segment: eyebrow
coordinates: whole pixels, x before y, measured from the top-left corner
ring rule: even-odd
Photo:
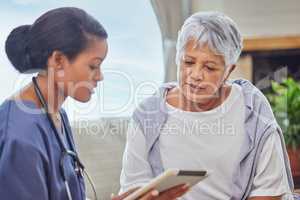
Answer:
[[[185,58],[194,59],[194,60],[197,58],[189,55],[184,55]],[[208,61],[205,62],[207,63],[211,63],[217,65],[218,63],[212,60],[208,60]]]
[[[195,59],[197,58],[189,55],[184,55],[183,58],[186,58]]]
[[[213,61],[206,61],[206,63],[211,63],[217,65],[217,62]]]
[[[103,62],[104,58],[100,57],[95,57],[92,59],[97,60],[101,60],[99,61]]]

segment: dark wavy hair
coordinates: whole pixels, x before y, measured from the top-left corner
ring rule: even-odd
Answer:
[[[20,26],[12,30],[7,39],[5,44],[5,48],[8,58],[16,70],[17,70],[21,73],[32,73],[47,68],[47,63],[48,59],[55,50],[62,52],[67,58],[71,60],[73,59],[88,46],[89,39],[94,36],[103,39],[107,39],[107,33],[101,24],[95,19],[83,10],[78,8],[70,7],[64,7],[48,11],[40,17],[31,25],[26,25]]]

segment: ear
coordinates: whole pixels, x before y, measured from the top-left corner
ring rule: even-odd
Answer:
[[[48,60],[48,68],[52,68],[55,71],[63,70],[65,65],[66,65],[67,59],[66,57],[62,52],[58,51],[54,50]]]

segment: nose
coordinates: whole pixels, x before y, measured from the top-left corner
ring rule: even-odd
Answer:
[[[95,78],[94,76],[95,81],[97,81],[98,82],[103,80],[104,78],[102,71],[99,69],[96,71]]]
[[[196,81],[203,80],[204,76],[203,72],[203,68],[201,67],[197,67],[199,66],[195,67],[194,67],[191,72],[190,77],[194,80]]]

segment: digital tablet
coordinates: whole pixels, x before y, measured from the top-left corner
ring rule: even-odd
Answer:
[[[136,191],[131,194],[131,195],[127,196],[124,200],[136,200],[137,198],[142,196],[149,191],[153,189],[160,191],[158,192],[162,192],[166,190],[175,186],[188,183],[191,187],[193,186],[208,176],[207,171],[192,171],[186,170],[172,169],[168,169],[163,173],[152,180],[146,185],[140,188]]]

